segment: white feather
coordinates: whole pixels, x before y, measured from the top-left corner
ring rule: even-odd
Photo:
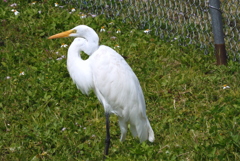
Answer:
[[[154,142],[154,134],[146,114],[146,108],[143,93],[138,80],[131,68],[123,58],[123,57],[110,47],[102,45],[99,47],[98,42],[99,38],[95,31],[89,27],[84,25],[81,25],[73,28],[76,32],[68,36],[79,37],[82,38],[75,38],[68,50],[67,67],[71,77],[83,94],[88,94],[91,89],[93,89],[97,97],[104,107],[105,113],[112,113],[117,115],[119,119],[119,123],[121,131],[121,136],[120,140],[124,141],[126,136],[128,124],[130,122],[130,131],[134,137],[139,137],[141,143],[146,140]],[[82,60],[80,54],[83,51],[91,56],[86,60]]]

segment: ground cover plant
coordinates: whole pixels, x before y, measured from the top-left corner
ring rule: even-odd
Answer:
[[[0,118],[0,160],[101,160],[103,156],[105,130],[104,109],[93,93],[88,97],[84,95],[76,88],[68,74],[66,67],[66,57],[67,49],[74,38],[47,40],[48,36],[70,29],[80,24],[85,24],[96,30],[100,38],[100,44],[108,45],[120,53],[130,65],[138,77],[145,95],[148,116],[155,134],[156,139],[154,143],[145,142],[141,144],[128,133],[126,140],[123,144],[119,141],[120,133],[116,116],[111,115],[111,127],[112,143],[107,160],[234,160],[240,160],[239,148],[239,112],[240,108],[239,67],[238,63],[230,61],[228,66],[216,66],[213,50],[209,49],[211,54],[205,56],[200,49],[193,45],[179,46],[175,41],[165,42],[146,30],[137,30],[117,19],[107,19],[102,15],[95,15],[77,9],[73,10],[74,6],[58,3],[52,0],[35,2],[2,0],[0,4],[1,35],[0,40],[1,59],[0,78],[1,83]]]

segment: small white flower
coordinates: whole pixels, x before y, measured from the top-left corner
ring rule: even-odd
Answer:
[[[10,11],[14,12],[15,15],[19,15],[21,13],[16,10],[13,9]]]
[[[73,9],[72,7],[71,12],[75,12],[76,11],[74,7]]]
[[[118,37],[113,36],[109,38],[113,39],[111,40],[114,40]]]
[[[37,12],[40,14],[43,12],[39,11]]]
[[[62,56],[56,59],[57,60],[61,60],[65,58],[65,55],[62,55]]]
[[[65,48],[69,45],[63,43],[61,46],[61,48]]]
[[[20,12],[16,11],[14,13],[16,16],[20,14]]]
[[[8,76],[7,75],[6,79],[10,79],[12,77]]]
[[[66,129],[64,126],[61,131],[65,131]]]
[[[18,4],[14,3],[10,5],[12,7],[16,7],[17,5]]]
[[[20,75],[25,75],[24,71],[21,71],[19,75],[22,76]]]
[[[54,3],[55,7],[58,7],[60,5],[58,3]]]
[[[150,33],[151,30],[150,29],[146,29],[145,31],[144,29],[144,33],[148,33],[146,34]]]
[[[121,33],[121,30],[119,29],[115,32],[117,33]]]
[[[111,22],[110,21],[109,25],[113,25],[115,23]]]
[[[35,1],[30,4],[34,5],[36,4],[36,1]]]
[[[114,46],[114,49],[119,48],[121,47],[117,44]]]
[[[80,18],[81,17],[82,18],[86,18],[86,15],[85,14],[81,14]]]
[[[93,18],[97,16],[96,14],[90,14]]]
[[[100,30],[100,32],[105,32],[106,31],[104,26],[102,26]]]
[[[226,89],[231,88],[225,84],[224,86],[223,84],[223,89]]]

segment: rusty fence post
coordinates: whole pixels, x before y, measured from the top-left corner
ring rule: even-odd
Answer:
[[[210,0],[209,3],[210,12],[212,21],[212,26],[214,38],[215,49],[215,53],[217,61],[217,65],[227,65],[227,56],[225,47],[224,36],[223,30],[222,17],[222,12],[220,8],[220,0]]]

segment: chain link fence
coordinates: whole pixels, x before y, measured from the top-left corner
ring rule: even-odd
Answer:
[[[144,29],[149,29],[157,36],[168,41],[178,41],[180,46],[181,45],[195,44],[204,54],[213,53],[214,47],[210,13],[209,12],[209,0],[177,0],[179,1],[171,0],[69,0],[61,0],[66,3],[70,3],[72,4],[84,12],[100,15],[105,15],[106,17],[111,19],[120,18],[123,22],[132,24],[133,28]],[[239,35],[240,27],[240,0],[221,0],[221,6],[224,28],[226,49],[229,59],[240,62],[240,33]]]
[[[220,1],[222,2],[221,6],[223,18],[224,30],[225,37],[226,49],[228,53],[230,58],[235,61],[239,61],[240,63],[240,0],[223,0],[225,1]]]

